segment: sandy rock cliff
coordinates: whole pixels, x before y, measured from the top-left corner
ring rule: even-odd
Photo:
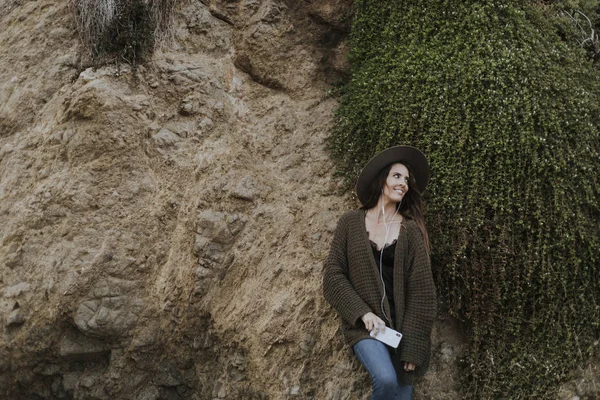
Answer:
[[[87,68],[69,4],[49,0],[4,0],[0,5],[0,269],[0,399],[363,399],[370,389],[366,374],[341,342],[338,319],[321,295],[322,268],[338,216],[356,205],[343,195],[324,147],[336,103],[326,91],[349,74],[346,43],[351,13],[351,0],[279,1],[239,0],[184,1],[177,6],[172,42],[158,50],[149,62],[134,68],[125,64]],[[455,364],[462,345],[452,324],[442,321],[435,327],[434,362],[428,378],[420,384],[419,398],[454,399]]]

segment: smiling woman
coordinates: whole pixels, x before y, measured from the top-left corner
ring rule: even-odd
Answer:
[[[409,146],[396,146],[383,151],[371,159],[363,169],[357,181],[357,194],[362,204],[361,209],[345,213],[338,223],[325,269],[324,282],[324,294],[342,318],[342,326],[345,339],[372,378],[373,400],[384,399],[404,400],[412,398],[414,379],[424,374],[429,364],[431,330],[436,312],[436,299],[429,257],[429,242],[423,221],[421,193],[427,184],[429,167],[425,156],[416,148]],[[387,328],[398,330],[403,336],[398,348],[392,348],[372,338]]]

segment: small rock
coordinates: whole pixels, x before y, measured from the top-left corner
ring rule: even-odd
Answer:
[[[256,183],[254,181],[251,177],[248,176],[241,179],[233,189],[231,192],[231,196],[238,199],[249,201],[254,201],[258,194],[256,187]]]
[[[16,308],[18,309],[13,310],[8,317],[6,326],[8,327],[13,326],[18,326],[23,324],[25,320],[22,313],[20,308]]]
[[[43,179],[49,176],[49,172],[48,168],[44,167],[46,168],[41,168],[38,173],[38,175],[39,179]]]
[[[238,369],[243,371],[246,369],[245,365],[247,361],[243,354],[239,353],[236,353],[233,357],[231,361],[231,365],[232,365]]]
[[[172,365],[166,361],[162,361],[158,366],[158,374],[152,380],[159,386],[168,387],[176,387],[181,385],[183,379],[180,372]]]
[[[210,269],[200,266],[195,270],[195,274],[197,278],[198,279],[202,279],[212,275],[212,271]]]
[[[300,387],[298,386],[293,386],[290,390],[290,395],[295,396],[299,395],[300,389]]]
[[[13,269],[17,266],[21,264],[22,260],[22,247],[17,243],[12,243],[9,247],[7,255],[5,259],[5,263],[4,263],[7,268]],[[22,292],[12,295],[8,295],[11,288],[7,288],[5,292],[5,297],[13,297],[17,296]],[[28,285],[27,287],[24,291],[28,290]],[[20,283],[16,286],[21,285]]]
[[[16,297],[25,292],[29,291],[30,287],[30,284],[26,282],[21,282],[17,284],[10,287],[6,288],[4,292],[4,296],[5,298],[9,298]]]
[[[144,329],[138,331],[132,342],[132,347],[137,350],[141,348],[153,345],[156,342],[160,332],[160,328],[156,320],[143,321]]]
[[[174,133],[181,138],[185,138],[190,137],[192,132],[195,132],[196,128],[196,123],[191,121],[184,121],[181,120],[177,121],[171,121],[165,124],[164,128]]]
[[[157,81],[153,81],[149,83],[149,86],[154,89],[158,87],[159,85],[159,83]]]
[[[85,334],[98,337],[118,337],[126,334],[128,330],[135,326],[144,306],[143,301],[133,295],[132,290],[138,284],[134,281],[129,281],[114,279],[100,280],[89,292],[89,298],[80,304],[74,316],[73,321],[79,330]]]
[[[452,345],[446,342],[442,342],[439,349],[439,353],[438,353],[440,361],[446,364],[450,364],[456,358],[455,354],[455,350]]]
[[[246,223],[246,221],[238,216],[239,215],[231,215],[227,222],[228,226],[228,227],[232,235],[237,235],[244,227]]]
[[[105,355],[110,350],[110,346],[102,341],[81,335],[68,334],[63,337],[59,346],[59,354],[61,357],[78,358],[89,358],[89,357]]]
[[[225,386],[221,382],[217,381],[214,385],[213,392],[213,397],[219,398],[223,398],[227,397],[227,390]]]
[[[225,245],[228,247],[234,242],[234,238],[227,223],[229,215],[221,212],[209,210],[203,210],[198,216],[196,227],[196,231],[203,237],[207,239],[207,241],[199,244],[205,244],[209,242],[213,242],[218,244]]]
[[[81,72],[79,76],[84,80],[89,81],[98,78],[98,74],[95,72],[93,68],[87,68],[87,69]]]
[[[160,393],[157,387],[155,386],[147,386],[141,390],[135,399],[136,400],[157,400],[161,398]]]
[[[332,219],[328,219],[330,220],[325,220],[325,229],[329,232],[333,233],[335,231],[336,225],[336,221]]]
[[[159,147],[170,147],[174,146],[176,142],[180,140],[179,136],[165,128],[162,129],[152,137]]]
[[[205,247],[204,252],[204,257],[209,260],[215,262],[220,263],[223,261],[225,252],[230,246],[215,242],[211,242]]]
[[[185,115],[189,115],[193,113],[193,104],[191,103],[183,103],[180,107],[180,114]]]
[[[301,342],[300,347],[303,352],[307,354],[311,352],[314,347],[316,343],[316,341],[314,337],[310,335],[305,335]]]
[[[61,370],[60,366],[56,364],[38,364],[34,369],[34,373],[39,374],[45,376],[51,376],[55,375],[60,374]]]
[[[148,132],[153,135],[159,132],[162,127],[163,126],[159,125],[156,121],[154,121],[150,123],[147,128]]]
[[[214,110],[218,113],[219,113],[223,112],[224,108],[224,106],[223,102],[218,101],[213,107]]]
[[[197,256],[201,256],[204,252],[205,247],[210,243],[210,239],[204,236],[196,234],[198,235],[195,236],[194,253]]]
[[[89,388],[93,387],[96,382],[95,377],[87,375],[88,376],[83,376],[79,381],[79,386],[90,389]]]
[[[65,397],[64,393],[61,393],[62,386],[61,384],[61,380],[59,377],[55,377],[51,385],[51,389],[53,394],[57,395],[58,398],[63,398]]]
[[[317,241],[321,238],[321,234],[320,233],[316,233],[312,235],[312,239],[316,241]]]
[[[199,123],[199,127],[202,129],[210,130],[214,127],[214,123],[213,122],[210,118],[206,117]]]
[[[68,372],[63,374],[62,377],[62,385],[64,390],[73,392],[78,385],[80,377],[81,372],[80,371],[76,371],[74,372]]]

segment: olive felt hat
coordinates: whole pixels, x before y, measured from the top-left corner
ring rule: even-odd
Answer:
[[[409,166],[412,174],[415,179],[418,190],[423,193],[427,185],[429,177],[429,166],[425,155],[419,150],[412,146],[403,145],[391,147],[382,151],[371,158],[361,171],[356,184],[356,192],[359,199],[363,205],[366,203],[370,187],[373,181],[382,169],[388,165],[396,162],[405,161]]]

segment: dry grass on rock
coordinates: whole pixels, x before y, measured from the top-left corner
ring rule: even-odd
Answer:
[[[153,51],[155,44],[166,37],[173,20],[173,10],[177,0],[72,0],[71,4],[75,17],[80,38],[82,42],[94,60],[100,63],[113,60],[126,62],[135,65],[142,61]]]

